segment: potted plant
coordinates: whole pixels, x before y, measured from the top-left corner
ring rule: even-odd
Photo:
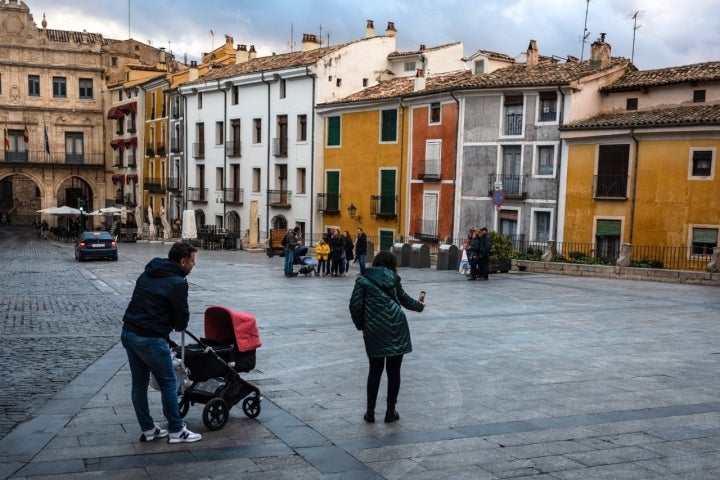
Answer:
[[[491,273],[498,272],[506,273],[510,271],[511,267],[511,257],[513,250],[512,240],[509,237],[494,231],[490,231],[488,234],[491,240],[491,252],[489,270]]]

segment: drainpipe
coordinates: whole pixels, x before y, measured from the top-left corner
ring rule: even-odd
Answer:
[[[402,95],[399,99],[398,110],[399,110],[398,115],[401,116],[398,124],[400,128],[400,151],[399,155],[400,163],[399,179],[402,179],[403,164],[404,124],[405,115],[403,115],[402,104],[403,98]],[[396,215],[397,221],[396,223],[398,230],[402,230],[401,215]],[[409,219],[406,218],[406,226],[405,230],[409,235]],[[410,205],[407,205],[405,218],[410,215]],[[406,198],[410,199],[410,191],[406,191],[405,194]],[[408,190],[409,190],[409,181],[405,183]]]
[[[455,95],[453,91],[450,91],[450,96],[455,100],[457,107],[455,131],[455,152],[454,150],[455,167],[453,170],[452,197],[454,206],[452,210],[459,209],[459,205],[455,204],[455,196],[457,192],[457,181],[456,177],[457,173],[457,161],[459,137],[460,109],[460,101]],[[452,239],[454,235],[454,222],[456,213],[454,210],[451,219],[451,223],[450,238]]]
[[[309,66],[306,65],[306,76],[312,79],[312,125],[311,132],[309,132],[311,140],[310,143],[311,152],[310,189],[310,206],[309,219],[310,223],[309,227],[310,237],[311,244],[313,240],[315,211],[314,207],[315,199],[314,195],[315,151],[315,121],[316,117],[315,110],[315,102],[316,94],[315,90],[316,86],[316,78],[310,72]]]
[[[227,228],[226,221],[226,213],[225,190],[225,185],[227,174],[227,149],[225,144],[226,140],[225,136],[227,129],[227,89],[229,88],[226,84],[224,89],[220,87],[220,80],[218,80],[218,89],[222,91],[224,95],[223,139],[223,175],[221,187],[223,217],[222,220],[222,228]]]
[[[560,208],[560,186],[562,180],[560,175],[562,158],[562,147],[563,143],[561,138],[559,143],[557,157],[558,161],[556,171],[556,179],[557,177],[555,196],[556,200],[555,209],[555,218],[552,241],[557,241],[558,237],[558,231]],[[561,99],[559,113],[559,126],[562,126],[564,119],[565,99],[565,95],[559,85],[558,87],[558,92]]]
[[[180,218],[183,219],[184,211],[187,210],[187,197],[188,193],[187,186],[188,171],[187,150],[187,134],[188,130],[187,119],[187,97],[181,93],[179,87],[177,91],[183,100],[183,109],[182,113],[183,125],[183,137],[182,148],[183,153],[181,159],[183,165],[182,194],[182,212],[180,212]]]
[[[270,185],[270,145],[271,141],[270,132],[270,121],[271,99],[271,82],[264,79],[264,71],[261,74],[261,81],[267,85],[267,116],[268,120],[267,125],[267,133],[268,137],[266,150],[267,150],[266,195],[266,233],[269,239],[270,223],[270,209],[269,198],[267,195]]]
[[[631,202],[631,207],[629,225],[629,234],[628,243],[632,245],[633,243],[634,223],[636,204],[637,175],[639,158],[638,149],[639,143],[634,133],[634,126],[630,130],[630,136],[633,140],[634,144],[633,163],[632,181]]]

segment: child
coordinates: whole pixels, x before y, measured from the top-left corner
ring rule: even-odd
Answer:
[[[319,276],[322,271],[323,277],[329,273],[329,266],[328,261],[330,250],[329,244],[327,244],[323,237],[316,246],[316,256],[318,263],[317,270],[314,275]]]
[[[467,251],[469,245],[467,240],[464,240],[461,248],[462,252],[459,267],[459,274],[464,275],[469,274],[470,270],[470,266]]]

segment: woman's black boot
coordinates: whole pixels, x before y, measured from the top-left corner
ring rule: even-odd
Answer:
[[[363,417],[366,422],[370,423],[374,423],[375,421],[375,419],[374,410],[368,409]]]

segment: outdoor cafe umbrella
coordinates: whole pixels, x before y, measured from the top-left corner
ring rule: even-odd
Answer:
[[[97,211],[101,213],[99,214],[110,215],[121,215],[122,211],[120,208],[114,207],[104,207],[106,208],[101,208]]]
[[[197,238],[197,233],[195,213],[193,210],[183,210],[182,236],[183,239],[193,239]]]
[[[169,224],[166,211],[164,207],[162,207],[160,216],[162,225],[163,227],[163,239],[167,240],[168,239],[170,238],[171,232],[170,224]]]
[[[150,238],[154,238],[156,234],[156,233],[153,216],[152,207],[151,205],[148,205],[147,210],[149,224],[148,233]]]
[[[79,209],[67,206],[62,206],[50,210],[45,213],[52,215],[79,215],[82,213]]]

